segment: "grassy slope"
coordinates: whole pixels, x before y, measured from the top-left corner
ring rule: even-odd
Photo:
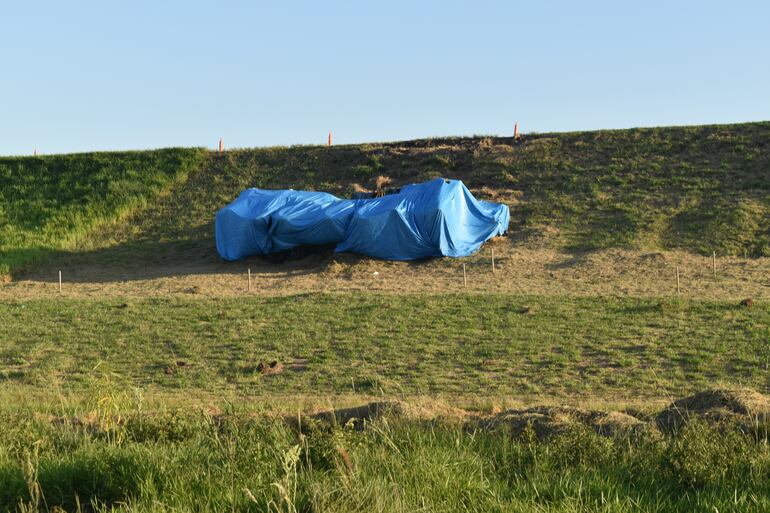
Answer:
[[[510,138],[448,138],[384,144],[247,149],[209,155],[207,165],[197,166],[202,153],[196,150],[168,150],[139,153],[107,153],[49,157],[0,159],[0,234],[0,271],[26,263],[56,248],[79,252],[101,249],[92,253],[95,263],[110,261],[145,264],[164,256],[172,258],[187,249],[211,251],[213,214],[246,187],[313,189],[348,195],[356,183],[371,187],[377,176],[384,175],[401,184],[442,176],[459,177],[482,196],[508,203],[512,209],[512,235],[516,237],[544,230],[564,248],[578,250],[612,247],[680,248],[695,252],[750,256],[770,255],[770,122],[729,125],[659,128],[530,135],[522,146],[512,146]],[[132,210],[175,177],[191,171],[189,178],[175,185],[168,196],[151,202],[122,223],[89,232],[98,222]]]
[[[747,309],[733,304],[669,299],[565,298],[521,297],[506,295],[429,295],[399,296],[358,293],[312,295],[274,298],[110,300],[40,300],[0,305],[0,385],[29,386],[42,390],[87,390],[92,369],[102,362],[137,386],[174,395],[217,394],[330,394],[353,391],[366,394],[440,394],[496,398],[588,396],[628,398],[658,398],[669,394],[679,395],[719,383],[748,385],[766,393],[770,388],[767,371],[770,360],[770,309],[764,304]],[[301,368],[266,377],[257,372],[258,363],[275,359],[287,365],[299,359]],[[530,306],[530,313],[521,313],[522,304]]]
[[[76,242],[81,241],[98,225],[124,217],[134,209],[148,205],[154,196],[175,181],[185,178],[188,172],[200,164],[203,153],[195,149],[167,149],[155,151],[75,154],[33,157],[0,157],[0,277],[43,259],[53,251],[71,248]]]
[[[210,164],[179,185],[169,197],[135,216],[128,227],[105,231],[98,236],[101,245],[114,248],[98,255],[126,262],[151,260],[158,255],[172,256],[187,247],[211,251],[213,215],[246,187],[314,189],[348,196],[356,183],[372,187],[377,176],[384,175],[401,184],[442,176],[459,177],[481,196],[507,202],[512,208],[512,236],[517,237],[544,230],[562,246],[574,250],[614,247],[679,248],[695,252],[750,256],[770,255],[770,122],[733,125],[662,128],[530,135],[524,145],[512,147],[510,139],[478,138],[435,139],[400,143],[324,147],[320,146],[237,150],[211,156]]]

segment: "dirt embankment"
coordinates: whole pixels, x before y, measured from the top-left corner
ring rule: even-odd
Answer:
[[[356,407],[318,412],[302,422],[312,424],[348,426],[357,429],[364,429],[369,422],[384,418],[401,418],[426,421],[442,421],[459,422],[472,429],[505,429],[517,436],[530,429],[537,438],[544,438],[579,427],[588,428],[603,436],[617,437],[644,433],[651,434],[675,432],[694,419],[713,424],[732,424],[748,432],[767,431],[770,423],[770,398],[752,389],[739,389],[718,389],[706,390],[672,402],[660,412],[646,414],[636,410],[618,411],[590,410],[572,407],[560,406],[551,407],[541,406],[522,409],[511,409],[489,414],[480,414],[445,405],[419,406],[400,401],[379,401]]]

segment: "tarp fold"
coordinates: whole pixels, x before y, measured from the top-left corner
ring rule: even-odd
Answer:
[[[235,200],[217,213],[215,221],[216,246],[221,257],[227,260],[237,260],[253,255],[266,255],[304,245],[336,245],[336,252],[348,251],[386,260],[411,260],[437,256],[464,257],[476,252],[485,241],[507,231],[510,214],[506,205],[477,200],[460,180],[439,179],[406,186],[397,193],[371,199],[341,199],[327,193],[286,190],[247,189]]]

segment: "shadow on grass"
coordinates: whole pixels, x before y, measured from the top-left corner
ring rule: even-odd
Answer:
[[[12,273],[12,280],[29,279],[51,283],[58,282],[58,269],[68,269],[66,281],[77,283],[104,283],[118,281],[133,281],[209,274],[230,275],[240,275],[251,269],[253,273],[295,276],[316,274],[323,271],[333,262],[351,266],[371,258],[351,253],[334,253],[334,245],[301,247],[264,257],[254,256],[238,261],[227,261],[218,256],[213,237],[206,232],[193,232],[189,238],[167,240],[139,239],[100,249],[67,251],[44,248],[37,249],[35,262]],[[428,258],[404,263],[411,266],[420,266],[434,259]]]

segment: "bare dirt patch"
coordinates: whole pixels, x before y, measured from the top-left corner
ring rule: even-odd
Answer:
[[[717,279],[713,275],[711,257],[678,252],[656,253],[656,258],[645,252],[615,249],[581,253],[569,253],[551,248],[549,243],[534,235],[524,240],[505,237],[486,245],[475,255],[462,259],[441,258],[415,262],[393,262],[376,260],[349,254],[310,255],[300,260],[275,264],[256,258],[234,263],[221,262],[213,258],[132,267],[111,265],[64,267],[62,296],[72,298],[182,295],[187,297],[262,296],[281,296],[318,292],[370,291],[395,294],[463,292],[481,293],[485,292],[569,296],[623,296],[648,297],[677,295],[675,272],[679,266],[681,297],[740,301],[750,296],[754,304],[770,299],[770,258],[744,259],[732,257],[717,259]],[[58,265],[54,263],[34,270],[13,282],[0,285],[0,299],[29,299],[39,297],[58,297]],[[247,269],[252,273],[251,293],[248,289]],[[495,273],[491,265],[492,247],[495,255]],[[467,288],[463,281],[463,263],[466,268]]]
[[[269,362],[259,362],[256,367],[256,371],[261,374],[267,376],[281,373],[284,369],[284,364],[274,360]]]

